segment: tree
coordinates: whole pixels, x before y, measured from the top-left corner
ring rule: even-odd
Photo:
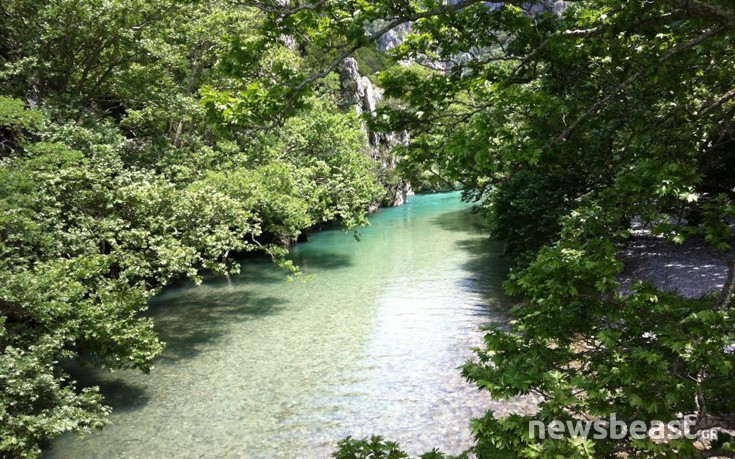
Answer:
[[[569,2],[563,10],[513,1],[491,4],[479,1],[334,2],[326,1],[299,3],[254,2],[269,14],[271,26],[309,42],[338,48],[330,64],[292,88],[294,92],[333,69],[341,58],[401,24],[412,23],[412,32],[392,56],[414,65],[390,68],[379,77],[390,101],[376,121],[380,128],[411,131],[412,141],[407,151],[411,166],[429,168],[464,184],[469,194],[489,210],[495,235],[515,238],[512,252],[527,254],[505,285],[519,300],[511,330],[494,329],[478,352],[479,360],[466,365],[464,375],[497,399],[537,393],[543,400],[536,415],[495,418],[492,413],[474,422],[478,457],[614,457],[619,454],[644,457],[732,456],[733,446],[726,434],[708,450],[699,451],[692,440],[681,438],[661,443],[649,439],[531,438],[528,422],[604,418],[613,412],[623,421],[673,420],[681,413],[695,415],[694,430],[735,428],[735,406],[732,399],[735,361],[732,298],[735,273],[733,246],[735,92],[733,88],[735,9],[731,2],[694,0],[618,1],[593,0]],[[622,295],[617,278],[622,266],[616,255],[631,236],[630,221],[637,216],[655,233],[677,242],[699,236],[726,255],[730,267],[722,292],[708,298],[688,299],[638,283],[630,294]],[[367,34],[364,26],[380,20],[387,26]],[[533,216],[542,211],[543,229]]]
[[[38,457],[53,438],[69,431],[77,433],[104,427],[109,409],[96,388],[80,387],[61,366],[67,360],[106,369],[134,368],[147,373],[162,349],[151,320],[142,316],[149,299],[173,280],[187,277],[198,283],[205,271],[227,275],[240,269],[236,256],[255,251],[267,252],[283,267],[293,270],[283,246],[321,222],[340,221],[348,231],[366,223],[367,209],[383,195],[376,168],[365,152],[367,140],[356,114],[341,112],[333,84],[312,89],[313,97],[295,103],[289,113],[273,125],[274,114],[259,96],[278,86],[272,81],[296,73],[304,58],[280,40],[255,47],[262,53],[245,56],[243,52],[264,38],[253,33],[264,19],[259,11],[218,1],[184,2],[17,0],[0,6],[0,179],[0,457]]]

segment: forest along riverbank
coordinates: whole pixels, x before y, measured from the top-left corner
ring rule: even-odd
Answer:
[[[499,256],[500,247],[489,240],[457,193],[415,196],[408,205],[379,211],[372,219],[372,226],[361,231],[361,242],[338,230],[322,232],[293,249],[292,257],[310,279],[306,282],[285,282],[285,275],[266,261],[248,261],[230,286],[223,278],[208,278],[202,286],[184,284],[171,288],[152,302],[151,312],[168,347],[149,376],[128,372],[87,374],[81,382],[100,385],[113,409],[112,426],[80,440],[67,436],[57,441],[47,457],[242,457],[253,458],[328,457],[337,441],[348,435],[355,437],[378,434],[400,442],[411,454],[437,447],[456,454],[471,444],[469,420],[491,406],[502,411],[516,407],[494,403],[462,379],[457,368],[471,355],[470,348],[481,342],[481,327],[506,318],[507,305],[499,287],[507,268]]]

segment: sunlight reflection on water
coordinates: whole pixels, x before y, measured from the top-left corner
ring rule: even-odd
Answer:
[[[458,367],[473,354],[468,350],[482,341],[481,326],[505,320],[507,307],[499,286],[506,269],[497,245],[488,239],[457,194],[416,196],[408,206],[383,210],[372,218],[372,226],[361,231],[361,243],[341,231],[324,231],[294,250],[292,256],[313,279],[307,282],[284,282],[284,276],[265,261],[248,261],[229,287],[224,279],[212,278],[199,287],[184,284],[171,288],[152,302],[151,312],[168,347],[150,376],[129,372],[75,374],[83,383],[100,385],[113,407],[113,426],[82,439],[61,438],[47,457],[71,458],[158,457],[327,458],[340,438],[378,434],[401,443],[412,454],[438,447],[449,453],[458,453],[471,444],[469,419],[483,414],[489,406],[499,407],[462,379]]]

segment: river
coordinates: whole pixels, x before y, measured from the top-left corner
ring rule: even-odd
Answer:
[[[458,367],[473,354],[468,349],[481,343],[483,326],[506,319],[507,304],[499,287],[507,268],[499,253],[499,246],[491,241],[457,193],[415,196],[407,206],[381,210],[371,218],[372,226],[360,230],[361,240],[339,230],[325,230],[293,249],[291,257],[301,266],[307,280],[285,281],[286,276],[266,260],[248,260],[230,285],[220,277],[207,278],[201,287],[185,282],[170,288],[152,301],[150,312],[167,347],[149,376],[126,370],[112,373],[94,372],[76,375],[82,383],[99,385],[113,409],[111,426],[82,438],[62,437],[46,455],[53,458],[245,458],[249,459],[328,458],[339,438],[380,434],[415,454],[436,447],[455,454],[471,445],[469,420],[490,408],[503,409],[508,405],[493,402],[461,378]]]

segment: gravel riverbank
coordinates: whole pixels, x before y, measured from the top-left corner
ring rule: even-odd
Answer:
[[[718,252],[701,239],[691,239],[682,244],[676,244],[661,238],[645,235],[633,237],[625,250],[618,254],[625,267],[620,277],[623,292],[628,291],[633,282],[637,280],[649,281],[661,290],[674,291],[688,298],[696,298],[722,290],[728,272],[726,255]]]

